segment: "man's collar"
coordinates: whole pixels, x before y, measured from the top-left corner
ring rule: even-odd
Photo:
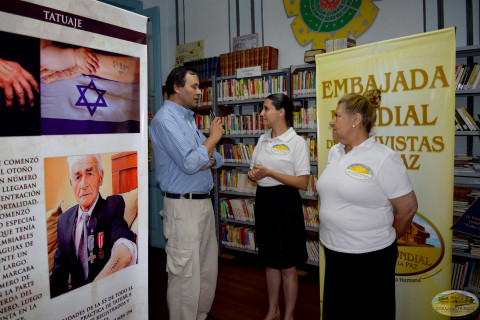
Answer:
[[[194,114],[194,112],[193,111],[178,104],[170,100],[165,100],[164,105],[164,107],[167,107],[168,109],[182,117],[193,116]]]

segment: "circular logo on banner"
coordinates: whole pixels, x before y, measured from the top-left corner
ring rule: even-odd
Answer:
[[[478,310],[479,305],[479,301],[477,297],[473,294],[469,292],[458,290],[452,290],[448,291],[445,291],[435,296],[432,301],[432,306],[434,310],[443,315],[454,317],[463,317],[469,315],[473,313]]]
[[[355,37],[360,36],[372,23],[379,9],[372,4],[372,0],[288,0],[284,0],[284,5],[286,12],[289,17],[296,16],[291,26],[297,40],[301,45],[305,45],[311,41],[313,49],[325,48],[325,40],[349,37],[349,33]]]
[[[397,263],[395,271],[396,276],[410,276],[422,274],[434,268],[443,260],[445,249],[443,238],[435,225],[420,213],[417,211],[406,233],[401,238],[397,240],[398,250],[398,254]],[[410,279],[399,279],[403,282],[407,281],[412,282],[416,281],[420,282],[421,279]]]

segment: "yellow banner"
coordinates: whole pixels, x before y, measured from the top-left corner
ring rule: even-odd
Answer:
[[[377,111],[377,122],[373,130],[377,141],[390,147],[402,156],[418,199],[419,206],[410,231],[423,235],[423,239],[406,237],[398,241],[399,249],[396,272],[397,319],[445,319],[442,315],[432,309],[432,299],[438,294],[451,288],[451,234],[453,199],[453,177],[455,84],[454,76],[456,51],[454,28],[440,30],[346,49],[316,56],[316,77],[318,137],[318,166],[320,175],[326,163],[329,148],[337,142],[332,139],[332,133],[328,124],[340,98],[350,92],[363,93],[370,89],[379,89],[383,92],[381,106]],[[321,303],[323,307],[324,262],[322,249],[320,252]],[[375,308],[373,304],[365,308]],[[359,287],[357,294],[362,294]]]

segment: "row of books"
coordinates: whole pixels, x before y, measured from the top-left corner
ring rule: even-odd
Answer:
[[[287,94],[287,76],[281,75],[276,76],[272,75],[270,76],[264,76],[256,78],[246,79],[236,79],[234,78],[221,80],[217,82],[217,101],[222,102],[236,101],[265,98],[271,94],[276,93],[282,93]]]
[[[220,191],[230,191],[254,194],[256,190],[256,183],[248,178],[247,172],[242,171],[238,169],[223,169],[220,173]]]
[[[243,115],[239,114],[230,114],[222,117],[222,121],[224,128],[224,134],[236,135],[257,134],[264,133],[265,130],[263,122],[263,117],[262,119],[256,111],[251,114],[247,114]]]
[[[229,191],[254,194],[256,190],[256,183],[248,178],[248,173],[239,169],[222,169],[220,173],[220,191]],[[308,178],[308,185],[306,190],[299,190],[300,194],[304,196],[314,196],[318,195],[315,185],[318,178],[317,175],[310,175]]]
[[[222,219],[230,219],[245,222],[243,221],[255,223],[254,207],[255,199],[227,199],[225,198],[220,200],[220,211]],[[304,204],[303,203],[302,207],[305,225],[306,227],[317,228],[319,227],[319,223],[318,210],[316,206],[312,206]]]
[[[199,99],[198,107],[211,106],[213,105],[213,91],[211,86],[208,86],[204,87],[200,87],[201,93],[201,95]],[[168,96],[166,91],[164,91],[163,94],[163,101],[168,100]],[[192,109],[195,110],[195,108]]]
[[[189,67],[195,69],[200,80],[201,79],[209,79],[213,76],[220,77],[220,58],[221,57],[217,56],[212,57],[184,62],[183,64],[185,67]]]
[[[468,260],[464,261],[452,261],[452,281],[451,285],[453,290],[464,290],[476,294],[480,293],[480,261],[474,260]]]
[[[456,90],[480,89],[480,68],[476,62],[471,64],[466,65],[462,64],[456,65],[455,70],[455,74]]]
[[[309,148],[310,161],[313,162],[317,161],[318,160],[317,155],[317,139],[311,136],[305,135],[299,135],[305,139]]]
[[[198,113],[194,115],[195,122],[198,129],[203,133],[208,133],[210,125],[213,119],[210,115],[206,115],[198,114]]]
[[[225,163],[234,163],[249,164],[252,159],[255,146],[251,144],[239,143],[235,144],[229,143],[224,143],[218,146],[218,151],[222,156]],[[314,162],[317,161],[317,140],[310,136],[305,136],[301,135],[306,141],[309,147],[310,161]],[[210,123],[206,121],[199,124],[197,123],[198,128],[203,132],[204,131],[203,126]],[[203,116],[203,118],[208,120],[208,116]],[[202,118],[199,115],[198,118]]]
[[[468,253],[476,256],[480,256],[480,239],[462,233],[454,232],[452,239],[452,252]],[[472,217],[473,218],[479,219],[476,217]]]
[[[311,206],[304,204],[302,206],[305,224],[306,227],[317,228],[319,227],[319,218],[318,207],[316,206]]]
[[[463,107],[456,107],[455,110],[455,129],[458,131],[476,131],[480,130],[480,128],[476,121],[474,119],[466,109],[466,108],[462,106]]]
[[[469,253],[470,251],[470,242],[467,237],[460,236],[456,232],[452,238],[452,252]]]
[[[238,248],[254,252],[258,251],[258,248],[256,246],[256,240],[255,229],[251,227],[241,226],[228,223],[222,223],[221,228],[221,234],[220,236],[222,245]]]
[[[213,105],[213,91],[211,86],[200,88],[201,92],[202,91],[201,95],[199,99],[198,107],[211,106]]]
[[[457,212],[461,214],[463,214],[467,209],[469,205],[470,204],[466,201],[460,201],[454,200],[453,203],[453,212]]]
[[[241,143],[235,144],[227,143],[218,146],[218,151],[223,157],[225,163],[242,163],[246,164],[250,163],[253,155],[254,145]]]
[[[352,38],[348,37],[344,37],[342,38],[334,39],[326,41],[326,52],[330,52],[339,50],[356,46],[356,40]]]
[[[293,94],[312,94],[316,93],[316,84],[315,86],[316,76],[315,78],[316,72],[313,70],[307,70],[303,71],[299,71],[298,73],[292,74],[292,90]]]
[[[311,239],[307,239],[306,244],[308,259],[307,258],[308,261],[318,263],[319,261],[319,241],[317,240]]]
[[[258,251],[256,244],[256,236],[255,229],[251,227],[232,224],[230,223],[222,223],[221,228],[221,241],[222,245],[254,252]],[[307,261],[318,263],[319,261],[319,241],[312,239],[307,239],[306,244],[307,254],[308,256]]]
[[[254,210],[254,203],[255,203],[254,199],[221,199],[220,204],[220,211],[222,219],[231,219],[241,221],[245,221],[255,223]]]
[[[275,70],[278,68],[278,49],[270,46],[263,46],[265,47],[253,48],[224,54],[220,54],[220,76],[227,76],[236,74],[237,69],[256,66],[260,66],[262,71]]]
[[[298,110],[293,112],[293,128],[296,129],[316,129],[317,127],[317,120],[316,107],[311,107],[305,108],[303,107]]]
[[[307,189],[305,190],[299,190],[300,194],[306,196],[317,196],[318,194],[316,188],[316,184],[318,177],[317,175],[310,175],[308,178],[308,182]]]
[[[474,167],[477,167],[480,160],[478,157],[463,155],[455,155],[454,158],[454,171],[457,173],[468,172],[472,173],[476,171]]]

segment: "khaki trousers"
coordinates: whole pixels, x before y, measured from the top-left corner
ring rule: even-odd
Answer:
[[[167,298],[170,320],[205,320],[212,305],[215,293],[218,269],[218,244],[215,229],[215,218],[211,199],[171,199],[164,196],[164,209],[160,212],[163,217],[164,231],[165,236],[168,240],[166,247],[168,280]]]

